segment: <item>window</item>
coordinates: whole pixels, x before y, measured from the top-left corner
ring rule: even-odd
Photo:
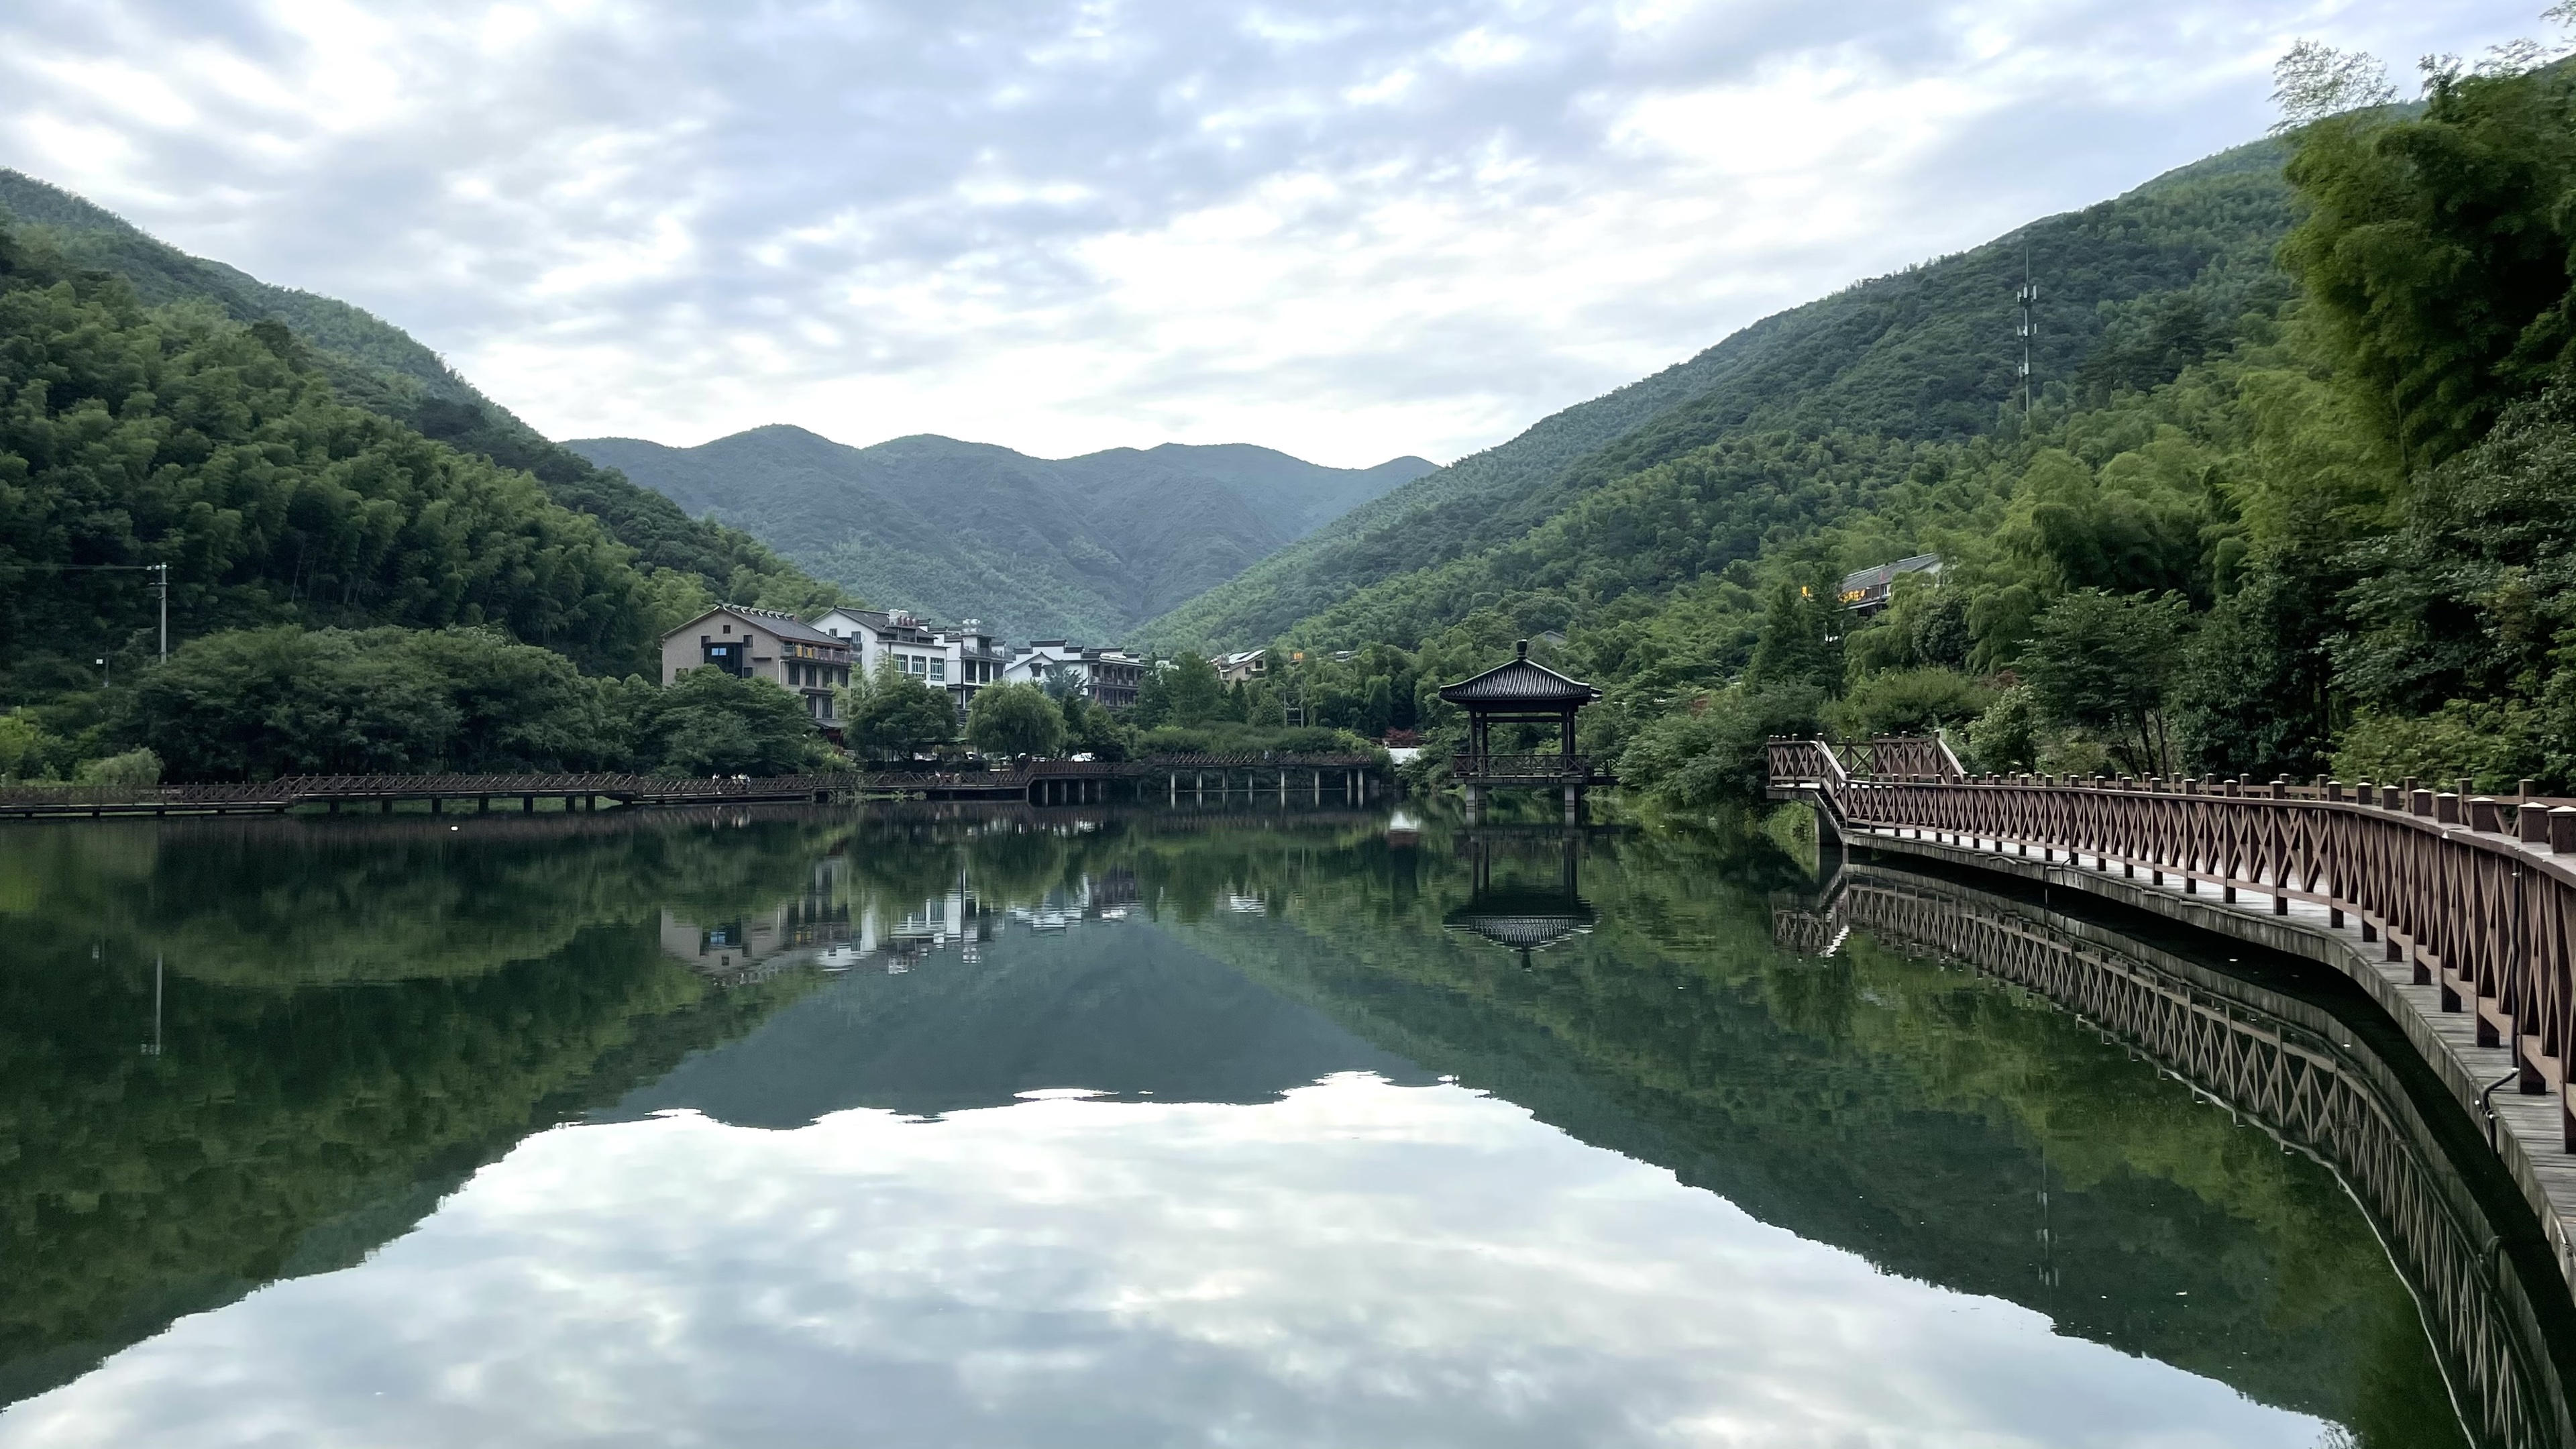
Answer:
[[[928,678],[933,681],[944,683],[946,678],[946,661],[942,659],[928,661]]]

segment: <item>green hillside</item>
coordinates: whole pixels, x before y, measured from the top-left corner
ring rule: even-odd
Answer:
[[[748,531],[828,580],[877,601],[945,620],[976,617],[1011,637],[1122,638],[1136,625],[1230,578],[1352,508],[1432,469],[1427,461],[1405,457],[1367,469],[1331,469],[1250,445],[1116,449],[1063,460],[1036,459],[1002,447],[923,434],[856,449],[791,426],[773,424],[684,450],[624,437],[577,440],[566,446],[669,496],[689,511]]]
[[[156,614],[138,575],[99,566],[172,565],[171,616],[186,637],[258,625],[494,626],[606,673],[632,669],[653,647],[667,602],[597,521],[552,504],[528,476],[440,445],[386,418],[341,402],[302,344],[274,319],[244,327],[201,303],[148,309],[116,274],[84,269],[46,244],[0,231],[0,573],[0,687],[12,702],[96,683],[94,657],[146,658]]]
[[[343,302],[265,283],[228,265],[183,254],[82,198],[19,172],[0,167],[0,218],[12,217],[29,236],[51,242],[69,261],[122,276],[143,304],[208,303],[236,322],[281,321],[307,346],[309,359],[343,401],[398,422],[460,450],[535,475],[551,499],[599,519],[616,540],[634,549],[643,568],[691,574],[707,595],[787,609],[820,608],[837,596],[746,535],[694,519],[668,500],[549,441],[456,374],[432,351],[396,327]]]
[[[1171,643],[1237,647],[1287,634],[1303,642],[1413,642],[1473,611],[1534,590],[1551,596],[1514,610],[1537,628],[1557,627],[1631,588],[1669,586],[1744,556],[1766,530],[1830,511],[1834,496],[1794,465],[1740,509],[1741,479],[1695,506],[1656,509],[1650,530],[1571,557],[1556,546],[1513,548],[1580,499],[1652,468],[1764,433],[1802,440],[1837,434],[1889,459],[1911,444],[1967,440],[1996,429],[2018,389],[2013,295],[2027,260],[2043,291],[2033,365],[2040,378],[2138,385],[2166,363],[2144,353],[2170,298],[2189,298],[2205,320],[2276,308],[2290,290],[2268,259],[2292,219],[2277,145],[2265,141],[2174,172],[2113,201],[2042,221],[1974,250],[1877,279],[1759,322],[1679,366],[1544,420],[1514,440],[1415,481],[1147,626],[1149,638]],[[1651,564],[1617,555],[1640,542],[1651,548],[1705,523],[1709,507],[1752,532],[1713,548],[1699,543]],[[1577,581],[1595,564],[1623,575],[1597,591]]]
[[[1433,691],[1538,636],[1540,656],[1605,687],[1581,743],[1628,784],[1689,810],[1760,800],[1767,735],[1948,731],[1970,769],[2051,774],[2464,779],[2485,792],[2576,785],[2576,218],[2576,70],[2433,74],[2422,105],[2375,107],[2306,123],[2270,147],[2231,152],[2122,198],[1754,328],[1718,350],[1752,351],[1794,321],[1807,337],[1483,512],[1453,511],[1453,556],[1394,572],[1280,628],[1306,659],[1264,682],[1246,715],[1426,729],[1437,761],[1460,727]],[[2044,294],[2037,403],[2026,416],[2000,400],[2024,238]],[[1905,578],[1884,611],[1856,615],[1837,596],[1849,572],[1926,553],[1943,569]],[[1162,621],[1163,629],[1272,605],[1259,570]],[[1307,561],[1319,580],[1358,555],[1329,533]]]

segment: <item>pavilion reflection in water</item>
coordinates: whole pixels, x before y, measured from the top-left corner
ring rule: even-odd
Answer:
[[[1583,837],[1579,829],[1511,831],[1507,829],[1470,830],[1460,838],[1460,850],[1470,866],[1470,899],[1445,915],[1446,928],[1476,934],[1519,954],[1527,967],[1534,953],[1591,930],[1598,917],[1579,892],[1579,865]]]

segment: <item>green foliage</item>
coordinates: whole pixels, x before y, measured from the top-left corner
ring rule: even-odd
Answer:
[[[1166,725],[1197,725],[1233,717],[1233,706],[1212,662],[1191,652],[1174,659],[1159,662],[1145,671],[1137,701],[1130,711],[1131,721],[1144,730]]]
[[[2302,131],[2287,170],[2310,210],[2282,247],[2282,260],[2320,307],[2333,365],[2369,402],[2378,426],[2413,460],[2431,464],[2469,447],[2509,402],[2533,394],[2556,372],[2576,335],[2576,300],[2570,297],[2569,253],[2576,236],[2563,201],[2576,184],[2576,74],[2555,66],[2513,75],[2434,74],[2418,117],[2373,110],[2317,122]]]
[[[47,733],[35,715],[21,708],[0,713],[0,781],[28,780],[51,774],[54,756],[61,743]]]
[[[833,764],[797,697],[769,683],[698,668],[665,690],[634,676],[622,681],[585,678],[564,657],[487,630],[304,630],[284,626],[222,633],[190,641],[137,684],[116,732],[164,760],[176,780],[260,781],[288,774],[625,770],[683,775],[786,773]]]
[[[580,676],[563,657],[490,631],[306,630],[282,626],[216,634],[189,641],[136,686],[124,732],[165,759],[173,776],[185,780],[264,780],[285,774],[583,769],[614,767],[625,755],[599,683]]]
[[[2206,597],[2213,573],[2209,556],[2224,505],[2209,480],[2214,458],[2175,429],[2165,427],[2148,443],[2115,456],[2098,479],[2082,460],[2060,448],[2043,449],[2025,470],[2014,506],[2008,544],[2044,566],[2057,587],[2125,593],[2179,591]]]
[[[840,708],[846,736],[853,748],[873,758],[912,759],[921,749],[949,743],[957,737],[959,725],[956,709],[947,692],[903,671],[892,653],[882,656],[872,677],[863,678],[858,686],[843,692]]]
[[[1892,734],[1929,734],[1944,727],[1963,728],[1983,715],[1998,699],[1997,691],[1954,669],[1927,667],[1884,671],[1864,677],[1826,712],[1827,719],[1844,738],[1862,738]]]
[[[633,678],[618,689],[628,716],[633,768],[676,777],[735,775],[766,776],[832,768],[841,763],[819,737],[800,697],[763,679],[735,676],[714,668],[694,668],[663,689]]]
[[[449,450],[393,423],[338,402],[281,327],[243,328],[204,308],[146,312],[116,279],[74,271],[59,258],[0,231],[0,581],[0,685],[28,695],[79,686],[93,653],[138,660],[154,616],[140,573],[97,572],[88,565],[172,564],[171,616],[186,634],[290,622],[312,625],[495,626],[601,669],[633,667],[649,657],[659,631],[647,580],[596,524],[548,502],[529,478]]]
[[[2431,714],[2418,717],[2366,714],[2357,719],[2339,740],[2332,764],[2337,779],[2391,782],[2412,778],[2441,782],[2442,789],[2461,779],[2471,779],[2477,790],[2502,794],[2517,790],[2520,780],[2542,776],[2545,769],[2538,713],[2527,705],[2453,700]]]
[[[1034,684],[1019,682],[985,686],[969,702],[966,737],[981,754],[1002,758],[1049,757],[1061,752],[1065,736],[1065,718],[1053,700]]]
[[[1618,774],[1623,781],[1642,788],[1652,799],[1680,809],[1705,810],[1761,798],[1767,774],[1767,740],[1774,735],[1812,736],[1819,732],[1822,694],[1811,686],[1792,684],[1763,688],[1732,689],[1693,701],[1692,709],[1660,718],[1642,730],[1619,757]]]
[[[1065,698],[1059,706],[1064,722],[1064,748],[1070,754],[1086,754],[1099,761],[1119,761],[1129,758],[1133,749],[1135,732],[1118,718],[1116,713],[1095,703],[1077,691]]]
[[[2033,642],[2021,657],[2034,705],[2051,718],[2113,735],[2112,751],[2133,775],[2170,774],[2170,744],[2164,722],[2166,704],[2190,624],[2187,602],[2176,593],[2117,595],[2088,588],[2066,595],[2041,616]]]
[[[1167,725],[1140,732],[1133,746],[1135,758],[1148,759],[1195,755],[1294,754],[1374,755],[1383,753],[1379,745],[1342,730],[1320,727],[1259,726],[1235,722],[1216,722],[1192,726]]]
[[[114,755],[84,762],[79,768],[76,778],[78,784],[135,789],[155,787],[162,782],[164,763],[152,749],[140,747]]]
[[[2034,769],[2039,759],[2042,721],[2033,691],[2025,685],[2005,690],[1969,727],[1963,762],[1974,773],[2014,773]]]
[[[2349,566],[2357,580],[2348,596],[2353,629],[2335,648],[2342,685],[2363,706],[2388,713],[2419,714],[2455,697],[2535,696],[2545,684],[2561,632],[2576,626],[2576,397],[2556,392],[2515,408],[2479,446],[2432,471],[2417,488],[2397,529],[2357,545]]]
[[[1760,637],[1745,678],[1754,687],[1801,687],[1822,691],[1839,682],[1843,672],[1836,632],[1844,611],[1830,589],[1783,581],[1775,586],[1766,605]]]
[[[179,252],[74,195],[0,167],[0,207],[76,265],[122,276],[146,305],[209,304],[244,325],[270,321],[283,326],[342,401],[395,421],[467,454],[534,475],[547,496],[570,510],[592,516],[654,576],[662,621],[677,623],[717,598],[811,615],[844,599],[839,590],[814,581],[748,535],[688,516],[672,501],[547,440],[457,376],[434,352],[397,328],[347,303],[261,282],[229,267]]]

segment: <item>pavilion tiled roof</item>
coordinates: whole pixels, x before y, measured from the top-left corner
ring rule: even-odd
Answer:
[[[1525,640],[1518,645],[1518,658],[1455,684],[1442,687],[1437,694],[1447,702],[1464,705],[1585,704],[1602,698],[1599,688],[1571,678],[1528,659]]]

